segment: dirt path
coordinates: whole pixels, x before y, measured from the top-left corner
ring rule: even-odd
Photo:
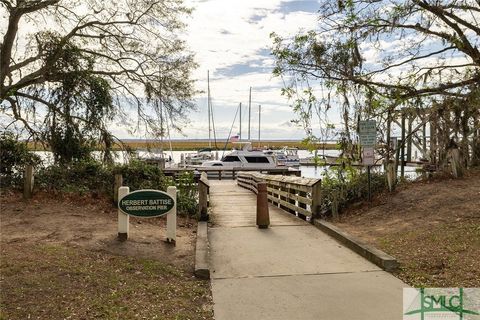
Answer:
[[[30,202],[24,202],[18,193],[1,195],[1,278],[2,300],[0,318],[13,319],[60,319],[70,317],[84,319],[95,317],[106,319],[126,318],[191,319],[211,319],[209,282],[194,280],[193,275],[193,263],[196,222],[192,219],[178,218],[177,246],[165,243],[165,218],[145,219],[131,219],[130,237],[127,242],[117,242],[117,211],[108,200],[88,197],[39,194]],[[128,300],[129,295],[136,297],[141,301]]]
[[[474,170],[462,179],[443,179],[409,184],[401,188],[393,194],[377,198],[372,205],[368,205],[347,211],[336,225],[367,242],[376,246],[399,259],[401,266],[398,276],[409,284],[418,286],[457,287],[480,287],[480,170]]]

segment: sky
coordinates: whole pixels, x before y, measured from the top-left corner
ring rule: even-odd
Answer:
[[[183,130],[188,139],[208,138],[207,94],[207,72],[210,71],[210,86],[217,138],[227,138],[239,104],[242,103],[242,138],[247,138],[249,87],[252,87],[251,128],[251,137],[256,139],[258,135],[258,106],[261,105],[261,137],[267,139],[296,139],[304,137],[304,130],[291,123],[295,117],[285,97],[281,97],[282,79],[272,77],[273,57],[269,54],[272,43],[270,33],[275,32],[283,36],[293,35],[302,29],[307,30],[314,28],[317,22],[318,1],[305,0],[301,1],[277,0],[192,0],[186,3],[195,9],[187,21],[188,27],[185,36],[190,49],[195,53],[199,68],[194,71],[193,78],[197,80],[197,89],[204,92],[196,97],[198,111],[190,114],[191,124]],[[239,133],[239,123],[238,118],[231,134]],[[173,138],[182,138],[180,134],[174,134]]]

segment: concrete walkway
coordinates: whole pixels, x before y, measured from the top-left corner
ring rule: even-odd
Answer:
[[[277,208],[270,205],[271,228],[267,229],[257,229],[255,225],[256,203],[256,196],[248,190],[238,187],[233,181],[211,181],[212,226],[208,233],[210,243],[211,277],[215,316],[215,320],[258,319],[291,320],[295,319],[310,320],[349,320],[402,319],[402,289],[406,284],[343,246],[313,226]]]

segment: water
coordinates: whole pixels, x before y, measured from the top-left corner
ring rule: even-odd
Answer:
[[[301,174],[302,177],[311,178],[322,178],[325,172],[331,170],[330,167],[320,166],[316,167],[314,166],[300,166]],[[175,163],[180,163],[182,154],[195,153],[197,151],[189,150],[184,150],[182,151],[171,151],[165,152],[167,157],[170,155]],[[128,163],[128,157],[126,152],[122,151],[113,151],[115,163],[122,164]],[[51,152],[47,151],[35,151],[41,158],[45,165],[49,165],[53,163],[53,157]],[[415,179],[418,175],[415,170],[415,168],[409,167],[405,167],[405,176],[410,179]],[[318,150],[318,154],[319,156],[323,154],[330,156],[339,156],[339,150]],[[314,156],[313,152],[306,150],[299,150],[298,154],[301,159]],[[100,159],[101,153],[96,151],[92,153],[95,159]],[[149,153],[145,151],[139,151],[138,153],[140,157],[147,155]],[[371,170],[383,171],[383,167],[377,167]],[[219,157],[222,157],[223,152],[219,150]]]

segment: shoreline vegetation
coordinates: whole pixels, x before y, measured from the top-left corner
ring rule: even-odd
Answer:
[[[158,140],[140,139],[125,139],[118,142],[113,146],[113,151],[118,151],[127,149],[138,150],[158,149],[162,147],[162,143]],[[301,140],[261,140],[260,142],[252,140],[252,146],[255,148],[259,147],[263,148],[280,149],[284,147],[303,149],[307,149],[306,143]],[[194,150],[209,148],[209,143],[208,139],[181,139],[177,140],[171,140],[172,149],[173,151]],[[30,151],[50,151],[50,148],[39,142],[28,142],[27,146]],[[333,150],[339,149],[338,143],[330,142],[320,143],[309,147],[316,147],[316,149]],[[226,140],[217,140],[216,147],[212,140],[212,149],[222,150],[225,149]],[[170,141],[163,141],[163,150],[170,150]],[[234,147],[234,143],[228,141],[226,148],[228,151]]]

